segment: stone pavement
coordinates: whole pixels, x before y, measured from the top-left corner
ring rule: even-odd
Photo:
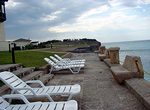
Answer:
[[[79,110],[146,110],[146,109],[136,98],[124,85],[119,85],[114,79],[110,70],[106,64],[104,62],[100,61],[96,53],[73,53],[73,55],[71,59],[86,59],[86,64],[84,70],[82,70],[79,74],[75,74],[75,75],[68,72],[68,74],[64,74],[63,72],[58,72],[51,81],[46,84],[49,85],[61,85],[76,84],[80,84],[81,86],[81,90],[80,94],[74,95],[72,99],[77,101],[78,103]],[[64,100],[65,98],[58,97],[54,97],[55,100]]]

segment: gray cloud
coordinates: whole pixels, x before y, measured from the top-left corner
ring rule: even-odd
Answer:
[[[50,32],[48,31],[49,27],[57,26],[65,23],[66,24],[74,24],[79,17],[84,13],[92,9],[97,8],[104,5],[111,6],[110,2],[109,1],[111,0],[28,0],[30,1],[24,0],[12,0],[8,1],[9,6],[6,2],[6,7],[7,21],[5,21],[5,27],[6,39],[10,40],[14,40],[20,38],[43,39],[46,38],[52,39],[56,38],[60,38],[61,36],[65,37],[71,36],[75,37],[75,34],[81,37],[81,33],[64,33],[64,35],[61,34],[63,33],[56,33]],[[121,6],[130,7],[136,7],[137,5],[137,0],[121,0],[116,2],[120,2]],[[88,36],[86,33],[83,34]]]
[[[136,0],[122,0],[122,5],[125,6],[130,7],[134,7],[138,6],[138,1]]]
[[[106,3],[106,0],[101,1],[91,0],[47,0],[32,0],[28,1],[24,0],[17,1],[19,0],[13,0],[13,3],[18,3],[17,5],[13,7],[6,7],[7,15],[7,21],[5,22],[6,26],[5,25],[6,31],[6,39],[14,39],[18,37],[22,37],[35,36],[33,35],[38,36],[39,34],[39,37],[43,35],[48,36],[52,33],[48,32],[46,32],[48,30],[45,30],[45,32],[44,33],[42,29],[47,29],[48,27],[52,26],[56,26],[61,24],[64,23],[74,23],[79,16],[83,13],[93,8],[95,8],[101,5]],[[46,21],[42,21],[41,19],[47,17],[45,16],[49,15],[53,16],[53,12],[54,13],[58,11],[62,11],[62,13],[60,13],[56,14],[57,18],[53,20]],[[40,33],[37,35],[36,34],[36,33]],[[39,32],[40,30],[41,32],[41,33]],[[6,5],[7,6],[7,2]]]

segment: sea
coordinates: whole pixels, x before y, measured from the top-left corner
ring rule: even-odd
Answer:
[[[134,41],[120,42],[104,43],[102,43],[102,46],[105,46],[106,48],[113,47],[120,47],[119,56],[120,60],[123,61],[124,61],[124,60],[127,54],[128,55],[133,55],[140,56],[144,70],[146,70],[149,74],[150,72],[150,40],[142,40],[138,41]],[[150,75],[149,75],[146,73],[144,73],[144,79],[150,82]]]

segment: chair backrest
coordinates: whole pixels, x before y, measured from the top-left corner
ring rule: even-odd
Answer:
[[[54,55],[57,59],[61,60],[63,59],[56,54]]]
[[[44,60],[52,66],[55,66],[56,64],[48,58],[44,58]]]
[[[6,107],[9,106],[9,103],[6,101],[1,97],[0,98],[0,110],[5,110]]]
[[[11,88],[12,90],[16,88],[31,88],[31,87],[27,85],[27,84],[14,74],[10,72],[6,71],[2,72],[0,72],[0,80],[4,82],[7,86]]]
[[[50,57],[53,61],[57,63],[58,62],[60,61],[55,58],[56,57],[51,56]]]

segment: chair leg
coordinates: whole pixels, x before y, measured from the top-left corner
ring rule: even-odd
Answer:
[[[73,71],[73,69],[71,68],[69,68],[72,73],[75,74],[79,73],[79,72],[81,68],[80,66],[77,71]]]
[[[14,94],[15,92],[15,90],[13,90],[12,89],[11,94]],[[8,102],[11,103],[12,101],[12,99],[9,99]]]
[[[48,70],[50,71],[49,74],[51,74],[53,70],[53,67],[50,67],[52,68]]]
[[[48,93],[47,95],[46,95],[48,99],[52,102],[54,102],[54,101]]]
[[[71,100],[71,99],[73,95],[74,94],[70,94],[67,101]]]

